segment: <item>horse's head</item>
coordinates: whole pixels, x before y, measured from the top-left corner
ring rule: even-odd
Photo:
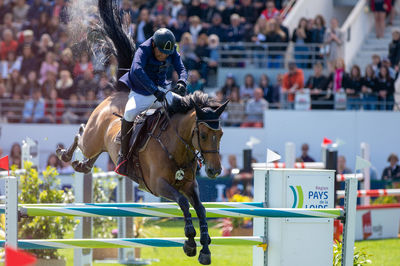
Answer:
[[[223,134],[220,124],[220,117],[222,113],[226,107],[229,101],[227,101],[216,109],[215,110],[210,107],[201,108],[195,104],[194,104],[196,112],[196,122],[195,131],[193,137],[193,144],[195,148],[199,151],[204,160],[205,168],[207,176],[211,178],[216,178],[221,172],[221,162],[219,152],[220,144],[220,140]]]

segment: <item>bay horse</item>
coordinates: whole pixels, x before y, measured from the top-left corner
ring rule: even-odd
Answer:
[[[194,239],[196,233],[189,210],[191,204],[195,210],[200,223],[200,242],[202,246],[198,259],[201,264],[207,265],[211,263],[211,254],[209,248],[211,240],[209,235],[205,209],[200,200],[198,184],[196,180],[197,160],[199,156],[203,160],[208,177],[215,178],[221,173],[221,163],[219,154],[220,140],[223,134],[219,120],[228,102],[221,104],[214,101],[202,92],[197,92],[191,95],[187,95],[166,108],[165,112],[169,119],[169,125],[163,132],[160,128],[156,128],[146,147],[138,153],[144,183],[152,194],[177,202],[183,213],[185,224],[184,231],[187,239],[182,247],[187,256],[196,256],[196,243]],[[120,129],[120,119],[113,114],[123,114],[128,97],[128,92],[116,84],[116,91],[97,106],[90,116],[86,125],[82,125],[71,146],[67,149],[58,148],[56,152],[59,158],[65,162],[71,161],[74,150],[79,147],[86,159],[72,162],[73,169],[78,172],[89,172],[97,159],[102,152],[107,152],[116,165],[121,144],[115,141]],[[132,61],[134,49],[132,43],[122,30],[120,22],[116,13],[117,7],[116,0],[99,0],[98,8],[102,19],[105,34],[112,42],[119,65],[119,69],[128,69]],[[124,71],[119,71],[118,76],[122,75]],[[179,170],[180,178],[176,178]]]

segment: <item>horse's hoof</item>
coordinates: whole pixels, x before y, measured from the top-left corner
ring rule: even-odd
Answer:
[[[59,147],[56,149],[56,154],[60,161],[61,159],[62,161],[62,157],[64,152],[63,153],[64,150]]]
[[[73,161],[71,164],[74,170],[78,172],[80,172],[86,174],[90,172],[91,171],[91,167],[89,167],[85,164],[79,161]]]
[[[211,254],[206,254],[201,251],[200,252],[200,256],[199,254],[198,261],[203,265],[207,265],[211,264]]]
[[[196,244],[193,240],[193,243],[190,243],[190,241],[186,240],[184,244],[183,249],[186,255],[190,257],[192,257],[196,255]]]

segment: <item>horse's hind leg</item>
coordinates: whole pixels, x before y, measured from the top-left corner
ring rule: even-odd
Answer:
[[[188,239],[184,244],[183,249],[186,255],[191,257],[196,255],[196,243],[194,239],[196,232],[194,227],[192,221],[191,215],[189,209],[190,207],[188,199],[182,194],[178,191],[165,180],[162,178],[158,178],[156,190],[156,194],[161,196],[170,200],[176,201],[180,207],[184,215],[185,227],[184,229],[185,235]]]
[[[68,162],[72,160],[73,154],[76,149],[77,148],[79,139],[81,135],[84,130],[84,124],[81,124],[80,128],[79,129],[79,133],[75,135],[74,140],[71,146],[66,150],[67,149],[62,149],[59,147],[57,148],[56,153],[57,157],[61,160],[65,162]]]
[[[79,161],[77,160],[72,162],[72,166],[75,171],[85,173],[85,174],[90,172],[96,160],[97,160],[101,153],[99,153],[99,154],[89,159],[84,159],[83,161]]]

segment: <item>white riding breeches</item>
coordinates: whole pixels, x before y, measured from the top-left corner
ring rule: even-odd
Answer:
[[[133,122],[136,116],[150,107],[155,108],[161,107],[161,103],[157,101],[155,95],[145,95],[139,94],[132,90],[129,94],[129,98],[125,108],[124,119],[129,122]],[[180,98],[181,96],[177,94],[160,88],[160,90],[167,92],[166,99],[169,105],[172,104],[174,98]]]

